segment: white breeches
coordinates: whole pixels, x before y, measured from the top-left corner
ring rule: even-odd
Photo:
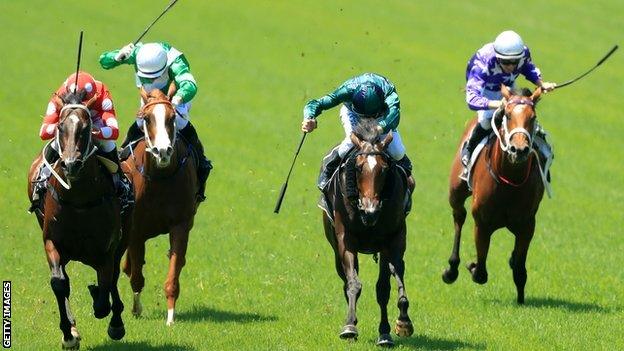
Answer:
[[[340,110],[340,117],[345,133],[345,139],[337,146],[340,157],[343,158],[346,154],[353,146],[350,138],[353,128],[357,123],[359,117],[343,105]],[[405,147],[397,130],[392,131],[393,139],[386,151],[397,161],[401,159],[405,156]],[[380,137],[383,139],[387,134],[384,134]]]
[[[478,122],[484,130],[491,130],[491,120],[495,111],[496,110],[488,109],[486,110],[477,110]],[[496,92],[485,89],[483,91],[483,96],[491,100],[502,100],[502,94],[500,91]]]

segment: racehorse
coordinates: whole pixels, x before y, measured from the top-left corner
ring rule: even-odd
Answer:
[[[506,101],[500,127],[493,126],[496,137],[491,137],[484,149],[479,155],[473,167],[472,190],[470,190],[467,183],[458,177],[462,168],[459,150],[452,164],[450,179],[449,202],[453,211],[455,234],[453,249],[448,262],[450,266],[443,274],[443,281],[451,285],[458,277],[459,251],[461,232],[467,213],[464,207],[465,200],[472,194],[472,213],[475,223],[474,233],[477,255],[477,260],[467,266],[472,275],[472,280],[479,284],[485,284],[488,279],[486,264],[491,235],[498,229],[505,227],[515,235],[515,243],[509,262],[517,292],[517,303],[523,304],[525,300],[524,290],[527,279],[527,273],[525,265],[528,249],[535,230],[535,217],[544,192],[544,185],[540,175],[539,160],[533,146],[537,122],[536,119],[535,106],[542,92],[541,87],[532,92],[526,88],[521,91],[512,91],[503,85],[501,90]],[[464,133],[463,141],[475,124],[474,120]]]
[[[168,311],[166,325],[171,325],[174,321],[175,304],[180,292],[179,276],[184,265],[189,235],[194,223],[194,216],[199,204],[196,200],[196,194],[199,188],[197,176],[195,159],[189,146],[176,132],[176,112],[170,100],[175,92],[173,84],[166,95],[156,88],[149,93],[141,88],[141,96],[144,104],[139,113],[143,123],[144,138],[136,143],[132,156],[122,163],[123,171],[130,175],[134,185],[135,197],[135,209],[133,213],[133,225],[129,238],[129,244],[123,270],[129,276],[134,296],[132,314],[139,317],[142,312],[140,294],[144,286],[144,277],[142,271],[144,263],[146,240],[165,233],[169,233],[170,248],[169,253],[169,269],[164,287]]]
[[[35,211],[42,231],[45,250],[51,273],[50,283],[58,304],[63,348],[79,348],[80,335],[69,306],[70,282],[65,267],[69,261],[79,261],[94,268],[97,273],[97,285],[90,285],[89,289],[93,300],[94,316],[99,319],[104,318],[112,311],[112,315],[108,328],[108,336],[117,341],[126,334],[121,316],[124,307],[119,295],[117,285],[123,248],[122,228],[127,228],[128,223],[121,218],[120,206],[112,179],[108,172],[93,155],[96,149],[92,141],[92,125],[89,108],[96,100],[97,95],[82,105],[85,91],[55,97],[61,107],[56,136],[53,140],[60,157],[52,166],[45,158],[45,151],[36,158],[29,169],[28,197],[33,195],[33,185],[42,161],[53,173],[48,182],[46,195],[42,207]]]
[[[326,192],[327,206],[333,209],[323,213],[323,221],[326,237],[334,251],[336,271],[344,283],[343,288],[348,307],[348,311],[345,323],[339,336],[344,339],[356,339],[358,335],[357,327],[356,304],[361,292],[361,283],[358,276],[358,253],[375,254],[379,253],[379,277],[376,285],[377,301],[381,310],[378,345],[387,346],[393,345],[387,313],[387,308],[390,292],[390,274],[394,275],[397,281],[399,317],[396,323],[395,332],[400,336],[409,336],[413,334],[413,326],[408,314],[408,301],[403,283],[404,265],[403,257],[406,247],[406,221],[405,204],[407,200],[407,180],[405,174],[385,151],[392,140],[392,133],[388,133],[382,141],[374,127],[377,123],[372,119],[363,119],[350,136],[355,148],[354,153],[336,173],[331,180]]]

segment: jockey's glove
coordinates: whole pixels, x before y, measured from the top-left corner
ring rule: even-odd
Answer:
[[[178,95],[176,95],[171,99],[171,103],[176,107],[181,104],[182,104],[182,97]]]
[[[116,56],[114,57],[115,61],[120,62],[128,58],[132,53],[135,47],[133,43],[129,43],[129,44],[120,49]]]

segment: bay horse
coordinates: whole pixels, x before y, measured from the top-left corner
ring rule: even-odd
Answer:
[[[472,194],[472,213],[475,223],[474,233],[477,256],[476,261],[466,266],[471,273],[473,282],[484,285],[488,279],[486,264],[491,235],[498,229],[505,227],[515,235],[515,244],[509,260],[517,293],[517,304],[523,304],[525,300],[524,288],[527,280],[526,261],[527,254],[535,229],[535,217],[544,192],[544,186],[540,173],[537,152],[532,149],[537,125],[535,106],[542,92],[541,87],[532,92],[526,88],[521,91],[512,91],[504,85],[500,88],[506,101],[500,128],[492,122],[496,137],[491,137],[473,165],[472,190],[468,187],[467,183],[458,177],[462,169],[459,149],[452,164],[450,179],[449,202],[453,211],[455,233],[453,249],[449,261],[449,267],[443,274],[443,281],[451,285],[458,277],[459,251],[462,227],[467,213],[464,207],[465,200]],[[462,142],[476,123],[474,120],[464,132]]]
[[[52,175],[47,184],[47,193],[40,208],[35,211],[43,236],[43,241],[51,276],[50,284],[56,298],[60,316],[60,328],[63,334],[62,348],[78,348],[81,337],[76,326],[76,321],[70,310],[69,300],[70,292],[70,280],[65,268],[69,261],[79,261],[95,269],[97,273],[97,285],[88,286],[93,300],[94,317],[100,319],[112,314],[107,333],[114,340],[120,340],[126,334],[121,314],[124,308],[117,286],[123,249],[122,227],[127,228],[128,223],[121,218],[119,202],[110,173],[93,155],[96,148],[92,141],[92,124],[89,108],[98,98],[97,94],[83,105],[84,91],[54,97],[61,106],[56,137],[52,140],[60,156],[58,161],[51,165],[45,158],[45,151],[38,155],[31,165],[28,177],[28,195],[32,201],[33,187],[41,162],[51,169]]]
[[[394,343],[390,334],[391,328],[388,320],[387,309],[390,293],[390,274],[394,275],[397,281],[399,317],[396,323],[395,332],[400,336],[409,336],[413,334],[413,326],[408,314],[409,301],[406,295],[403,280],[405,267],[403,257],[406,247],[406,220],[405,206],[407,194],[407,180],[404,173],[385,151],[392,140],[392,133],[388,133],[383,140],[375,129],[376,123],[374,119],[362,119],[350,136],[354,146],[354,153],[332,178],[325,194],[332,217],[323,211],[323,221],[326,237],[334,251],[336,271],[344,283],[343,290],[348,306],[348,311],[345,323],[339,336],[344,339],[357,339],[358,333],[357,329],[356,304],[361,292],[362,285],[358,276],[358,253],[375,254],[379,253],[379,274],[376,286],[377,301],[380,307],[381,314],[378,330],[379,336],[376,344],[391,347]]]
[[[169,268],[164,287],[168,311],[166,324],[170,325],[174,323],[175,304],[180,292],[179,276],[184,265],[189,235],[194,223],[194,217],[199,204],[195,199],[199,187],[195,160],[187,143],[176,134],[176,112],[170,100],[175,92],[175,86],[171,85],[167,96],[156,88],[148,94],[142,87],[140,92],[143,104],[138,116],[143,120],[144,138],[136,143],[132,156],[122,163],[123,171],[130,175],[134,185],[135,197],[135,208],[133,212],[133,224],[129,239],[129,244],[123,270],[129,277],[134,296],[132,312],[137,318],[142,312],[140,294],[145,284],[142,269],[144,262],[146,241],[161,234],[169,233],[170,248],[169,253]]]

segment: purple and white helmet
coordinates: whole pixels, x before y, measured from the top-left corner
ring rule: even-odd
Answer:
[[[521,59],[524,55],[524,43],[521,37],[514,31],[509,30],[501,33],[497,36],[493,44],[495,52],[497,58],[502,59]]]

